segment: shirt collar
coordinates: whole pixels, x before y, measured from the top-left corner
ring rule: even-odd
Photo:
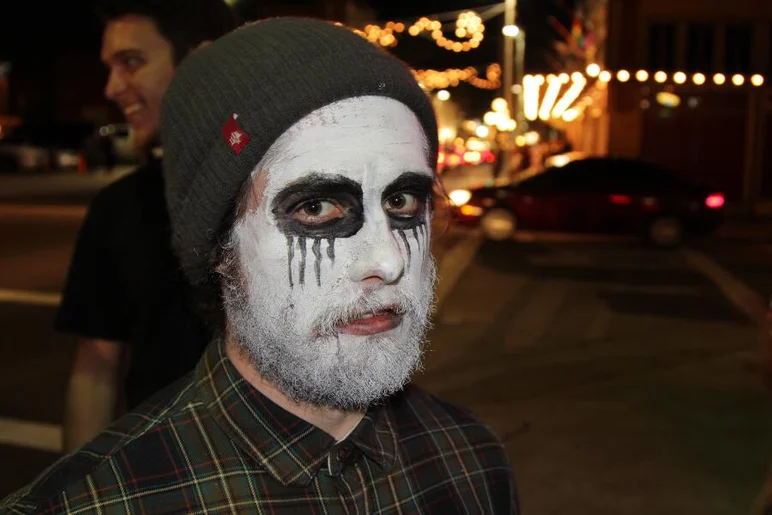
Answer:
[[[267,472],[284,485],[306,486],[310,483],[326,460],[328,454],[336,443],[331,435],[283,409],[264,396],[241,376],[225,353],[225,344],[220,338],[211,343],[197,366],[195,374],[197,387],[205,406],[216,422],[242,450],[254,458]],[[371,408],[346,440],[357,446],[367,458],[376,463],[387,474],[393,466],[396,458],[396,441],[395,426],[388,400],[385,404]]]

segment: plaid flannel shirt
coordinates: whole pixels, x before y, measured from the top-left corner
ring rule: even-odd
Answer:
[[[195,371],[112,425],[86,446],[57,462],[31,484],[0,503],[0,514],[93,514],[226,513],[403,514],[426,513],[446,515],[460,513],[510,514],[518,511],[510,465],[500,440],[485,426],[465,411],[443,402],[412,386],[369,410],[350,436],[338,443],[325,432],[286,411],[263,396],[240,376],[218,341],[210,345]]]

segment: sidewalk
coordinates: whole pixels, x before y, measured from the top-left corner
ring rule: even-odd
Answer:
[[[0,174],[0,203],[13,204],[84,205],[88,203],[99,190],[135,169],[134,165],[119,166],[112,172],[91,171],[86,174],[68,172],[45,174]]]

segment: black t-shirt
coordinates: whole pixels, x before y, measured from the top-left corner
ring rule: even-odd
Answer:
[[[209,341],[209,333],[204,323],[193,312],[189,286],[171,248],[169,220],[164,197],[163,177],[160,162],[155,161],[108,186],[93,199],[80,231],[55,325],[56,330],[84,337],[121,341],[130,344],[132,357],[125,384],[127,408],[131,409],[157,391],[182,376],[193,368]]]

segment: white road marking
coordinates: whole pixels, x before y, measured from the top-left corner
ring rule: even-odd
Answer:
[[[740,311],[746,315],[755,323],[760,325],[763,321],[766,313],[766,303],[760,295],[702,252],[692,249],[683,249],[683,253],[687,261],[716,285],[735,306]]]
[[[31,305],[49,307],[55,307],[59,305],[61,301],[61,294],[52,292],[46,292],[22,290],[0,289],[0,302]]]
[[[10,418],[0,417],[0,444],[10,445],[18,447],[22,447],[57,453],[62,452],[62,429],[61,425],[46,423],[24,421]]]

